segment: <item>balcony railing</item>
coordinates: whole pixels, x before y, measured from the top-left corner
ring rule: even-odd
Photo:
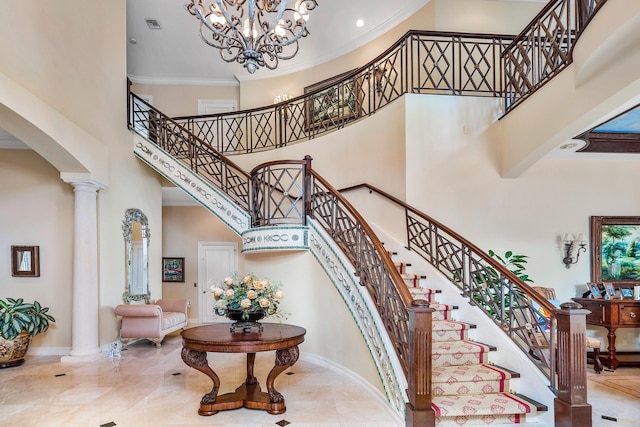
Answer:
[[[506,46],[512,42],[513,36],[488,35],[423,31],[410,31],[384,53],[362,67],[315,85],[303,95],[279,104],[245,111],[203,116],[178,117],[174,120],[224,155],[249,153],[277,148],[304,141],[335,130],[369,116],[407,93],[462,95],[500,97],[503,91],[503,76],[500,59]]]
[[[303,95],[279,104],[249,110],[212,115],[178,117],[173,120],[224,155],[249,153],[278,148],[305,141],[338,129],[369,116],[407,93],[504,97],[505,101],[505,112],[508,112],[569,65],[572,60],[571,53],[576,39],[606,0],[551,0],[518,36],[423,31],[411,30],[386,51],[364,66],[309,87]]]

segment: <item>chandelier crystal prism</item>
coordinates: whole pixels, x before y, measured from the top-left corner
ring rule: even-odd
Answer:
[[[316,0],[297,0],[293,8],[287,7],[287,0],[209,0],[192,0],[184,6],[190,14],[198,18],[200,29],[200,36],[205,43],[220,50],[221,58],[227,62],[237,62],[242,64],[251,75],[259,68],[275,69],[278,65],[279,60],[287,60],[293,58],[299,51],[298,40],[309,35],[306,25],[309,18],[309,12],[317,6]]]

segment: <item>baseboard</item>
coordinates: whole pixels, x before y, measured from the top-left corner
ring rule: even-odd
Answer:
[[[317,355],[316,354],[301,352],[300,355],[300,360],[329,369],[342,376],[348,377],[370,393],[397,421],[397,426],[404,426],[405,422],[395,410],[387,399],[383,392],[374,386],[368,381],[356,373],[333,361]],[[291,369],[295,370],[295,366]]]
[[[71,348],[69,347],[30,347],[27,355],[36,356],[62,356],[70,354]]]

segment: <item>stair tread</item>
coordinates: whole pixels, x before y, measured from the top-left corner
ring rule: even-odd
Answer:
[[[478,365],[448,366],[435,366],[432,370],[432,380],[434,383],[441,382],[461,382],[470,381],[509,380],[512,376],[510,371],[488,364],[480,364]]]
[[[489,394],[452,395],[438,396],[433,396],[432,401],[432,405],[437,417],[472,416],[491,415],[502,416],[510,414],[535,414],[537,411],[537,406],[526,399],[510,393],[493,393]]]
[[[466,340],[459,341],[452,341],[432,342],[432,353],[437,354],[457,353],[484,352],[495,351],[496,348],[488,345]]]
[[[432,325],[432,330],[459,330],[470,329],[475,328],[475,326],[467,323],[453,320],[433,320]]]

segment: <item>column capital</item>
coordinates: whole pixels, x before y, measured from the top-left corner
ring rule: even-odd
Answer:
[[[61,178],[64,182],[69,184],[73,186],[75,190],[87,191],[91,191],[96,192],[107,187],[105,185],[93,179],[89,178],[85,176],[78,176],[78,174],[61,174]]]

